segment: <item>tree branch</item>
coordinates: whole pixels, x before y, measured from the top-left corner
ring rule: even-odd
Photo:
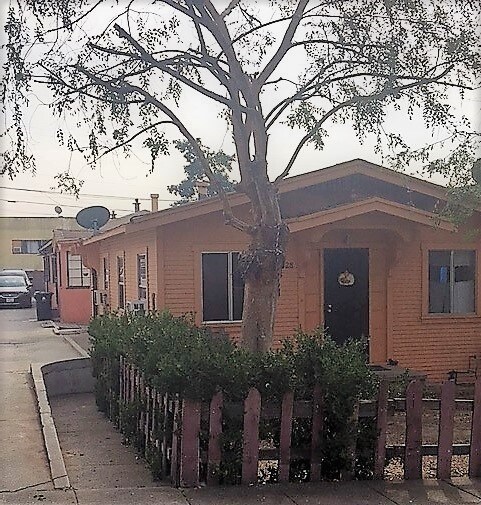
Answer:
[[[221,17],[224,18],[231,13],[234,8],[239,4],[240,0],[231,0],[229,4],[220,14]]]
[[[279,64],[291,46],[292,40],[302,18],[302,15],[309,1],[310,0],[299,0],[298,4],[292,16],[287,29],[285,33],[278,49],[272,58],[268,62],[255,81],[259,90]]]
[[[163,124],[173,124],[173,121],[158,121],[147,126],[138,131],[133,135],[124,141],[104,151],[96,158],[89,164],[93,164],[108,154],[130,143],[136,138],[150,129]]]
[[[453,66],[447,68],[440,74],[432,78],[422,78],[412,83],[407,84],[391,88],[386,88],[377,93],[365,96],[357,96],[339,104],[323,115],[321,119],[317,121],[314,127],[301,139],[283,172],[275,179],[274,183],[276,184],[287,176],[303,146],[317,133],[324,122],[335,113],[344,108],[363,103],[367,103],[383,99],[387,97],[415,87],[439,81],[452,70]]]
[[[169,67],[165,62],[157,60],[148,52],[129,34],[121,27],[117,23],[114,26],[120,38],[127,40],[139,53],[139,59],[164,72],[203,95],[227,106],[230,104],[228,99],[198,84],[184,76],[179,72]],[[219,81],[222,85],[224,83],[215,73],[211,72]],[[202,65],[202,61],[200,61],[200,66],[210,71],[208,67]],[[171,63],[175,63],[175,59],[171,59]],[[193,55],[188,55],[192,58],[196,58]],[[193,66],[193,63],[189,63]]]

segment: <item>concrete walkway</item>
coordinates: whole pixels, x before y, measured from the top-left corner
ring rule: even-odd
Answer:
[[[43,328],[36,318],[34,309],[24,309],[8,310],[2,309],[0,313],[0,444],[0,491],[4,493],[23,488],[51,488],[50,474],[44,447],[29,368],[31,362],[46,362],[77,357],[78,353],[62,338],[54,335],[51,329]]]
[[[251,487],[206,488],[179,490],[152,482],[148,470],[130,447],[123,446],[118,431],[96,410],[91,393],[58,397],[52,400],[52,408],[67,469],[72,487],[66,490],[54,490],[50,478],[32,386],[28,371],[30,361],[45,362],[76,357],[79,353],[61,336],[54,335],[52,329],[46,329],[34,320],[33,311],[0,311],[2,353],[0,360],[0,389],[2,409],[0,419],[0,503],[20,505],[37,503],[71,505],[117,504],[122,505],[367,505],[436,505],[481,504],[481,480],[458,479],[452,482],[426,481],[398,482],[366,482],[274,485]],[[88,336],[80,334],[68,336],[84,348],[88,346]]]

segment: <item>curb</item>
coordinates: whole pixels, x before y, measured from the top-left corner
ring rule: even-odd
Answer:
[[[85,350],[76,342],[70,337],[68,335],[62,334],[61,335],[65,341],[69,344],[84,358],[88,358],[90,357],[89,353]]]
[[[41,368],[43,365],[36,363],[30,364],[30,371],[33,379],[35,391],[45,447],[49,464],[52,481],[55,489],[62,489],[69,488],[70,484],[60,446],[56,429],[52,415]]]

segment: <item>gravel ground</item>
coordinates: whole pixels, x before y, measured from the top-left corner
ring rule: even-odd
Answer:
[[[469,443],[470,439],[472,416],[471,412],[465,411],[457,411],[455,415],[454,426],[454,443]],[[400,445],[404,443],[405,435],[405,412],[397,412],[388,420],[388,430],[387,445]],[[437,444],[438,438],[439,416],[439,411],[425,410],[423,413],[423,444]],[[468,468],[469,460],[468,456],[453,456],[452,461],[452,477],[463,477],[468,475]],[[403,478],[403,465],[401,460],[397,459],[389,462],[385,470],[385,480],[395,480]],[[437,458],[433,456],[423,456],[423,478],[436,478]],[[459,387],[456,398],[472,398],[472,388],[468,387]],[[433,395],[439,397],[435,390]]]

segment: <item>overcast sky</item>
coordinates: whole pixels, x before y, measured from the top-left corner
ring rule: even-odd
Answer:
[[[64,216],[74,216],[81,208],[92,205],[104,205],[122,215],[133,211],[133,199],[140,198],[142,208],[150,209],[149,195],[157,192],[160,196],[160,207],[168,207],[173,197],[167,190],[167,186],[179,182],[183,177],[183,158],[174,148],[170,156],[159,158],[155,172],[149,176],[150,160],[146,152],[137,153],[126,159],[119,154],[104,158],[100,168],[93,170],[79,157],[72,156],[66,148],[59,146],[56,137],[58,120],[52,116],[47,106],[41,103],[42,90],[35,90],[27,116],[27,128],[30,138],[30,147],[37,160],[37,173],[33,175],[29,173],[19,175],[12,181],[3,177],[0,192],[0,205],[2,216],[55,216],[54,206],[62,206]],[[355,158],[361,158],[383,165],[382,155],[373,152],[374,139],[367,139],[364,144],[360,144],[349,125],[328,125],[329,136],[324,151],[315,151],[307,146],[298,158],[290,175],[303,173]],[[227,153],[234,153],[230,135],[223,120],[217,117],[218,112],[209,104],[204,103],[192,92],[184,95],[181,104],[181,109],[188,112],[191,130],[195,136],[202,137],[203,143],[213,149],[223,148]],[[388,118],[388,130],[393,130],[403,134],[410,145],[419,146],[439,140],[445,136],[445,132],[431,132],[426,130],[420,117],[408,122],[404,113],[393,111]],[[273,178],[281,172],[302,134],[285,127],[278,127],[270,139],[269,175]],[[59,194],[55,187],[54,175],[69,168],[75,177],[86,180],[79,199]],[[479,110],[481,102],[479,95],[471,92],[462,103],[453,92],[452,101],[458,114],[468,115],[481,130]],[[416,174],[416,166],[407,172]],[[236,172],[233,178],[239,178]]]

